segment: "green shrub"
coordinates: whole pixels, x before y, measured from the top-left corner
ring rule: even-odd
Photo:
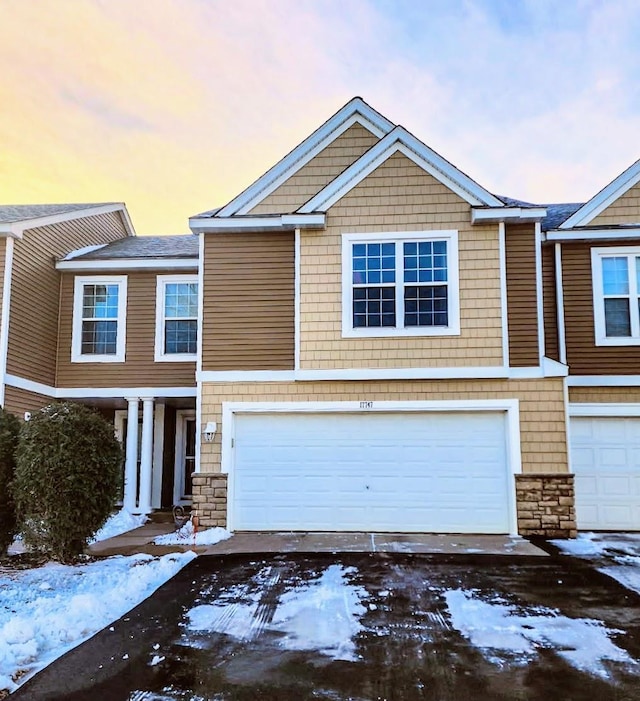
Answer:
[[[20,430],[20,423],[17,417],[0,407],[0,554],[3,554],[11,543],[16,533],[16,520],[15,507],[10,490],[10,485],[13,479],[15,470],[15,454],[18,442],[18,437]]]
[[[30,420],[22,425],[16,457],[16,469],[13,489],[19,528],[27,545],[62,561],[68,561],[80,554],[95,531],[102,526],[113,509],[119,492],[122,457],[121,447],[114,435],[113,426],[100,415],[82,405],[70,402],[52,404],[33,414]]]

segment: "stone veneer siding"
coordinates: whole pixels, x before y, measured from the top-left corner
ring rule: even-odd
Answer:
[[[197,511],[201,528],[219,527],[226,528],[227,522],[227,474],[219,474],[193,473],[192,478],[192,511]]]
[[[518,531],[522,536],[540,536],[548,538],[575,538],[577,534],[575,518],[574,497],[574,474],[557,475],[521,474],[516,476],[516,492]]]

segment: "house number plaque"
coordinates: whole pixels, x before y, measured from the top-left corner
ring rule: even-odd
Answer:
[[[360,401],[359,405],[361,409],[372,409],[373,407],[373,402],[371,401]]]

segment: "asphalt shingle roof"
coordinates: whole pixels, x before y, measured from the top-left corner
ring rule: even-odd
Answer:
[[[138,236],[119,239],[101,248],[81,255],[73,256],[73,260],[104,260],[125,258],[129,259],[150,258],[198,258],[199,253],[198,236],[191,234],[184,235],[162,236]]]
[[[94,208],[117,203],[66,203],[62,204],[40,204],[10,205],[0,205],[0,223],[12,223],[73,212],[79,210]]]

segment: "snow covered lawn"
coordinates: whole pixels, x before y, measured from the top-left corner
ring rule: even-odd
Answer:
[[[587,532],[581,533],[573,540],[557,540],[551,541],[565,554],[591,560],[596,564],[599,571],[611,577],[629,589],[640,594],[640,533],[599,533]]]
[[[143,554],[126,557],[118,556],[86,564],[71,566],[52,563],[35,569],[18,571],[10,570],[0,571],[0,690],[15,690],[17,681],[23,681],[139,604],[195,557],[193,552],[166,555],[158,558]]]

